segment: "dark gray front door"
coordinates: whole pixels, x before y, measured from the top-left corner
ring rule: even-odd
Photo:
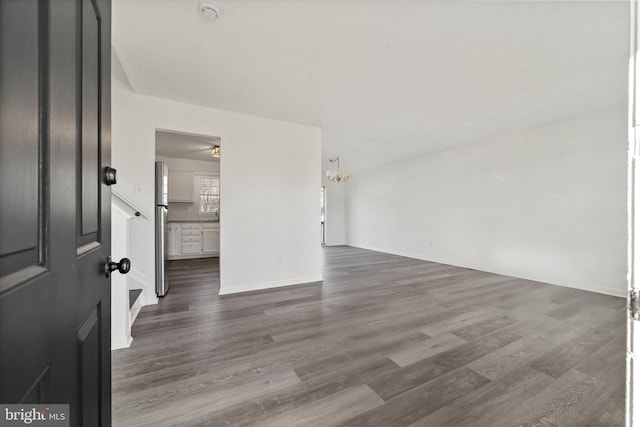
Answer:
[[[110,281],[104,276],[103,265],[110,251],[110,192],[104,181],[104,169],[110,162],[110,0],[0,0],[0,403],[64,403],[71,404],[71,425],[110,425]]]

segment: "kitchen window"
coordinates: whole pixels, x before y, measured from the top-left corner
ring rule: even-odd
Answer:
[[[220,200],[220,182],[218,176],[202,175],[197,176],[198,189],[199,193],[198,202],[199,207],[198,212],[199,215],[210,215],[219,216]]]

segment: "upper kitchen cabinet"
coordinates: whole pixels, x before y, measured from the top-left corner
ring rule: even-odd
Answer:
[[[193,186],[194,180],[194,173],[189,171],[185,171],[169,170],[169,177],[168,182],[169,186],[168,191],[168,201],[172,202],[194,203],[194,198]]]

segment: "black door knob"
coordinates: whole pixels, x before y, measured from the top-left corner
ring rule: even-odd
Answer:
[[[131,262],[127,257],[123,258],[117,263],[112,261],[110,256],[105,260],[104,269],[105,275],[108,279],[113,271],[118,270],[121,274],[125,274],[129,272],[131,266]]]
[[[113,168],[109,167],[105,167],[104,172],[104,174],[105,184],[109,186],[113,185],[117,183],[117,179],[116,176],[117,170]]]

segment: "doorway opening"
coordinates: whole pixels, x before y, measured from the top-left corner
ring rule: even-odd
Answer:
[[[326,187],[322,185],[321,190],[320,213],[321,237],[321,244],[322,246],[326,245],[326,233],[325,229],[326,223]]]
[[[156,215],[156,290],[159,297],[170,296],[172,287],[184,286],[196,277],[205,295],[218,295],[220,286],[220,223],[221,219],[220,198],[220,180],[221,142],[220,137],[179,132],[168,130],[156,130],[156,171],[161,164],[165,172],[164,178],[156,178],[156,210],[166,210],[165,220],[162,215]],[[159,181],[164,181],[164,195],[158,185]]]

